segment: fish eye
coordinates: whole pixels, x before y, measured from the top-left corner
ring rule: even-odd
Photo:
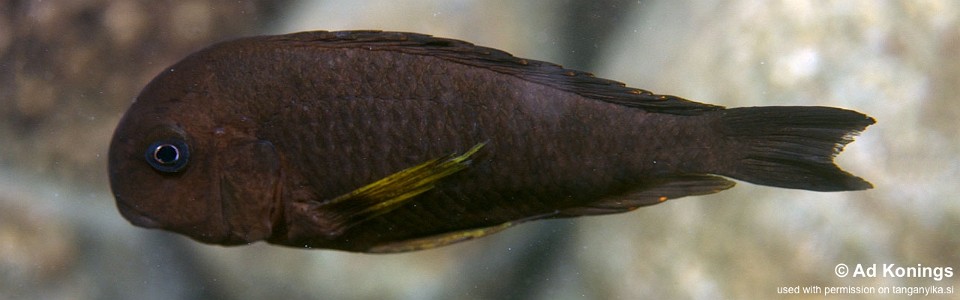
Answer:
[[[146,161],[156,170],[165,173],[175,173],[181,171],[187,164],[189,157],[189,149],[186,143],[181,140],[163,140],[155,142],[148,146],[145,152]]]

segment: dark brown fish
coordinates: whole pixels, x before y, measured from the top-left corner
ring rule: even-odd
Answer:
[[[529,220],[618,213],[680,197],[714,193],[734,186],[724,176],[764,185],[820,191],[863,190],[872,185],[838,168],[832,160],[853,137],[875,121],[859,112],[827,107],[759,107],[727,108],[659,95],[549,63],[513,57],[507,53],[460,41],[410,33],[366,31],[342,32],[309,32],[248,38],[221,43],[198,52],[165,70],[144,89],[118,125],[109,151],[110,182],[121,214],[135,225],[178,232],[205,243],[232,245],[264,240],[281,245],[367,252],[394,252],[430,248],[483,236]]]

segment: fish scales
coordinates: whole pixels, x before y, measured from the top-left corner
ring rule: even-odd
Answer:
[[[136,225],[179,232],[203,242],[230,245],[264,240],[281,245],[367,252],[394,252],[431,248],[487,235],[529,220],[622,212],[680,197],[713,193],[734,185],[717,174],[773,186],[827,191],[868,189],[870,184],[837,168],[831,160],[854,135],[874,121],[858,112],[826,107],[767,107],[730,109],[652,93],[553,64],[513,57],[505,52],[460,41],[409,33],[351,31],[347,32],[313,32],[249,38],[221,43],[200,51],[169,68],[147,86],[119,124],[110,149],[110,181],[121,213]]]
[[[488,151],[495,153],[506,148],[513,156],[480,158],[464,174],[485,172],[466,180],[449,179],[457,184],[447,187],[443,185],[417,199],[417,204],[398,208],[380,224],[373,222],[362,225],[373,229],[352,232],[380,235],[390,232],[402,238],[506,222],[531,215],[540,215],[596,198],[612,191],[600,187],[613,184],[628,187],[634,185],[644,171],[638,159],[629,164],[619,153],[639,148],[646,113],[612,104],[586,100],[572,93],[548,89],[515,78],[505,77],[485,69],[474,69],[455,64],[427,63],[392,56],[406,56],[395,52],[383,52],[325,65],[327,69],[342,70],[364,64],[366,60],[415,61],[409,65],[372,68],[348,73],[354,74],[375,73],[446,73],[461,94],[454,97],[444,90],[418,95],[414,91],[420,82],[414,77],[380,78],[395,84],[383,89],[373,88],[367,76],[354,76],[325,83],[336,86],[345,85],[366,86],[353,95],[317,95],[318,101],[295,101],[323,107],[303,111],[276,128],[295,129],[275,136],[270,133],[260,133],[268,140],[297,141],[295,146],[276,143],[278,147],[291,149],[288,160],[312,162],[298,167],[311,186],[329,187],[313,199],[330,199],[408,166],[492,139]],[[455,211],[463,210],[488,212],[484,214],[423,213],[433,206]],[[597,191],[576,197],[565,187],[577,186],[596,187]],[[637,127],[612,135],[604,131],[630,124]],[[410,118],[397,112],[418,112],[415,125],[411,127]],[[430,226],[418,226],[407,220],[417,220]],[[322,128],[304,126],[296,124],[323,124]],[[316,119],[337,121],[333,124],[312,121]],[[339,177],[337,183],[331,183],[331,173]],[[269,73],[253,72],[266,77],[277,76]],[[611,109],[621,110],[617,117],[612,116]],[[597,157],[594,150],[611,154]],[[641,153],[633,157],[656,157]],[[344,175],[340,170],[357,170]],[[662,166],[670,162],[666,159],[661,159]],[[315,142],[326,136],[325,141]]]

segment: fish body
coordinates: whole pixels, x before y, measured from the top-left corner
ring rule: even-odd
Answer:
[[[217,44],[193,54],[165,70],[146,86],[118,125],[109,149],[110,182],[121,214],[135,225],[178,232],[205,243],[236,245],[262,240],[280,245],[364,252],[396,252],[430,248],[483,236],[529,220],[619,213],[685,196],[714,193],[734,186],[724,176],[771,186],[822,191],[862,190],[872,187],[867,182],[836,167],[831,160],[853,136],[875,121],[855,111],[825,107],[776,107],[726,108],[653,93],[544,62],[513,57],[504,52],[460,41],[410,33],[367,31],[320,32],[246,38]]]

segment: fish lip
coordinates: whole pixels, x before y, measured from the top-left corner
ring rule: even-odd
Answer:
[[[160,223],[146,216],[141,212],[136,209],[132,206],[126,203],[117,196],[117,200],[119,210],[122,216],[130,222],[135,225],[146,228],[160,228]]]

